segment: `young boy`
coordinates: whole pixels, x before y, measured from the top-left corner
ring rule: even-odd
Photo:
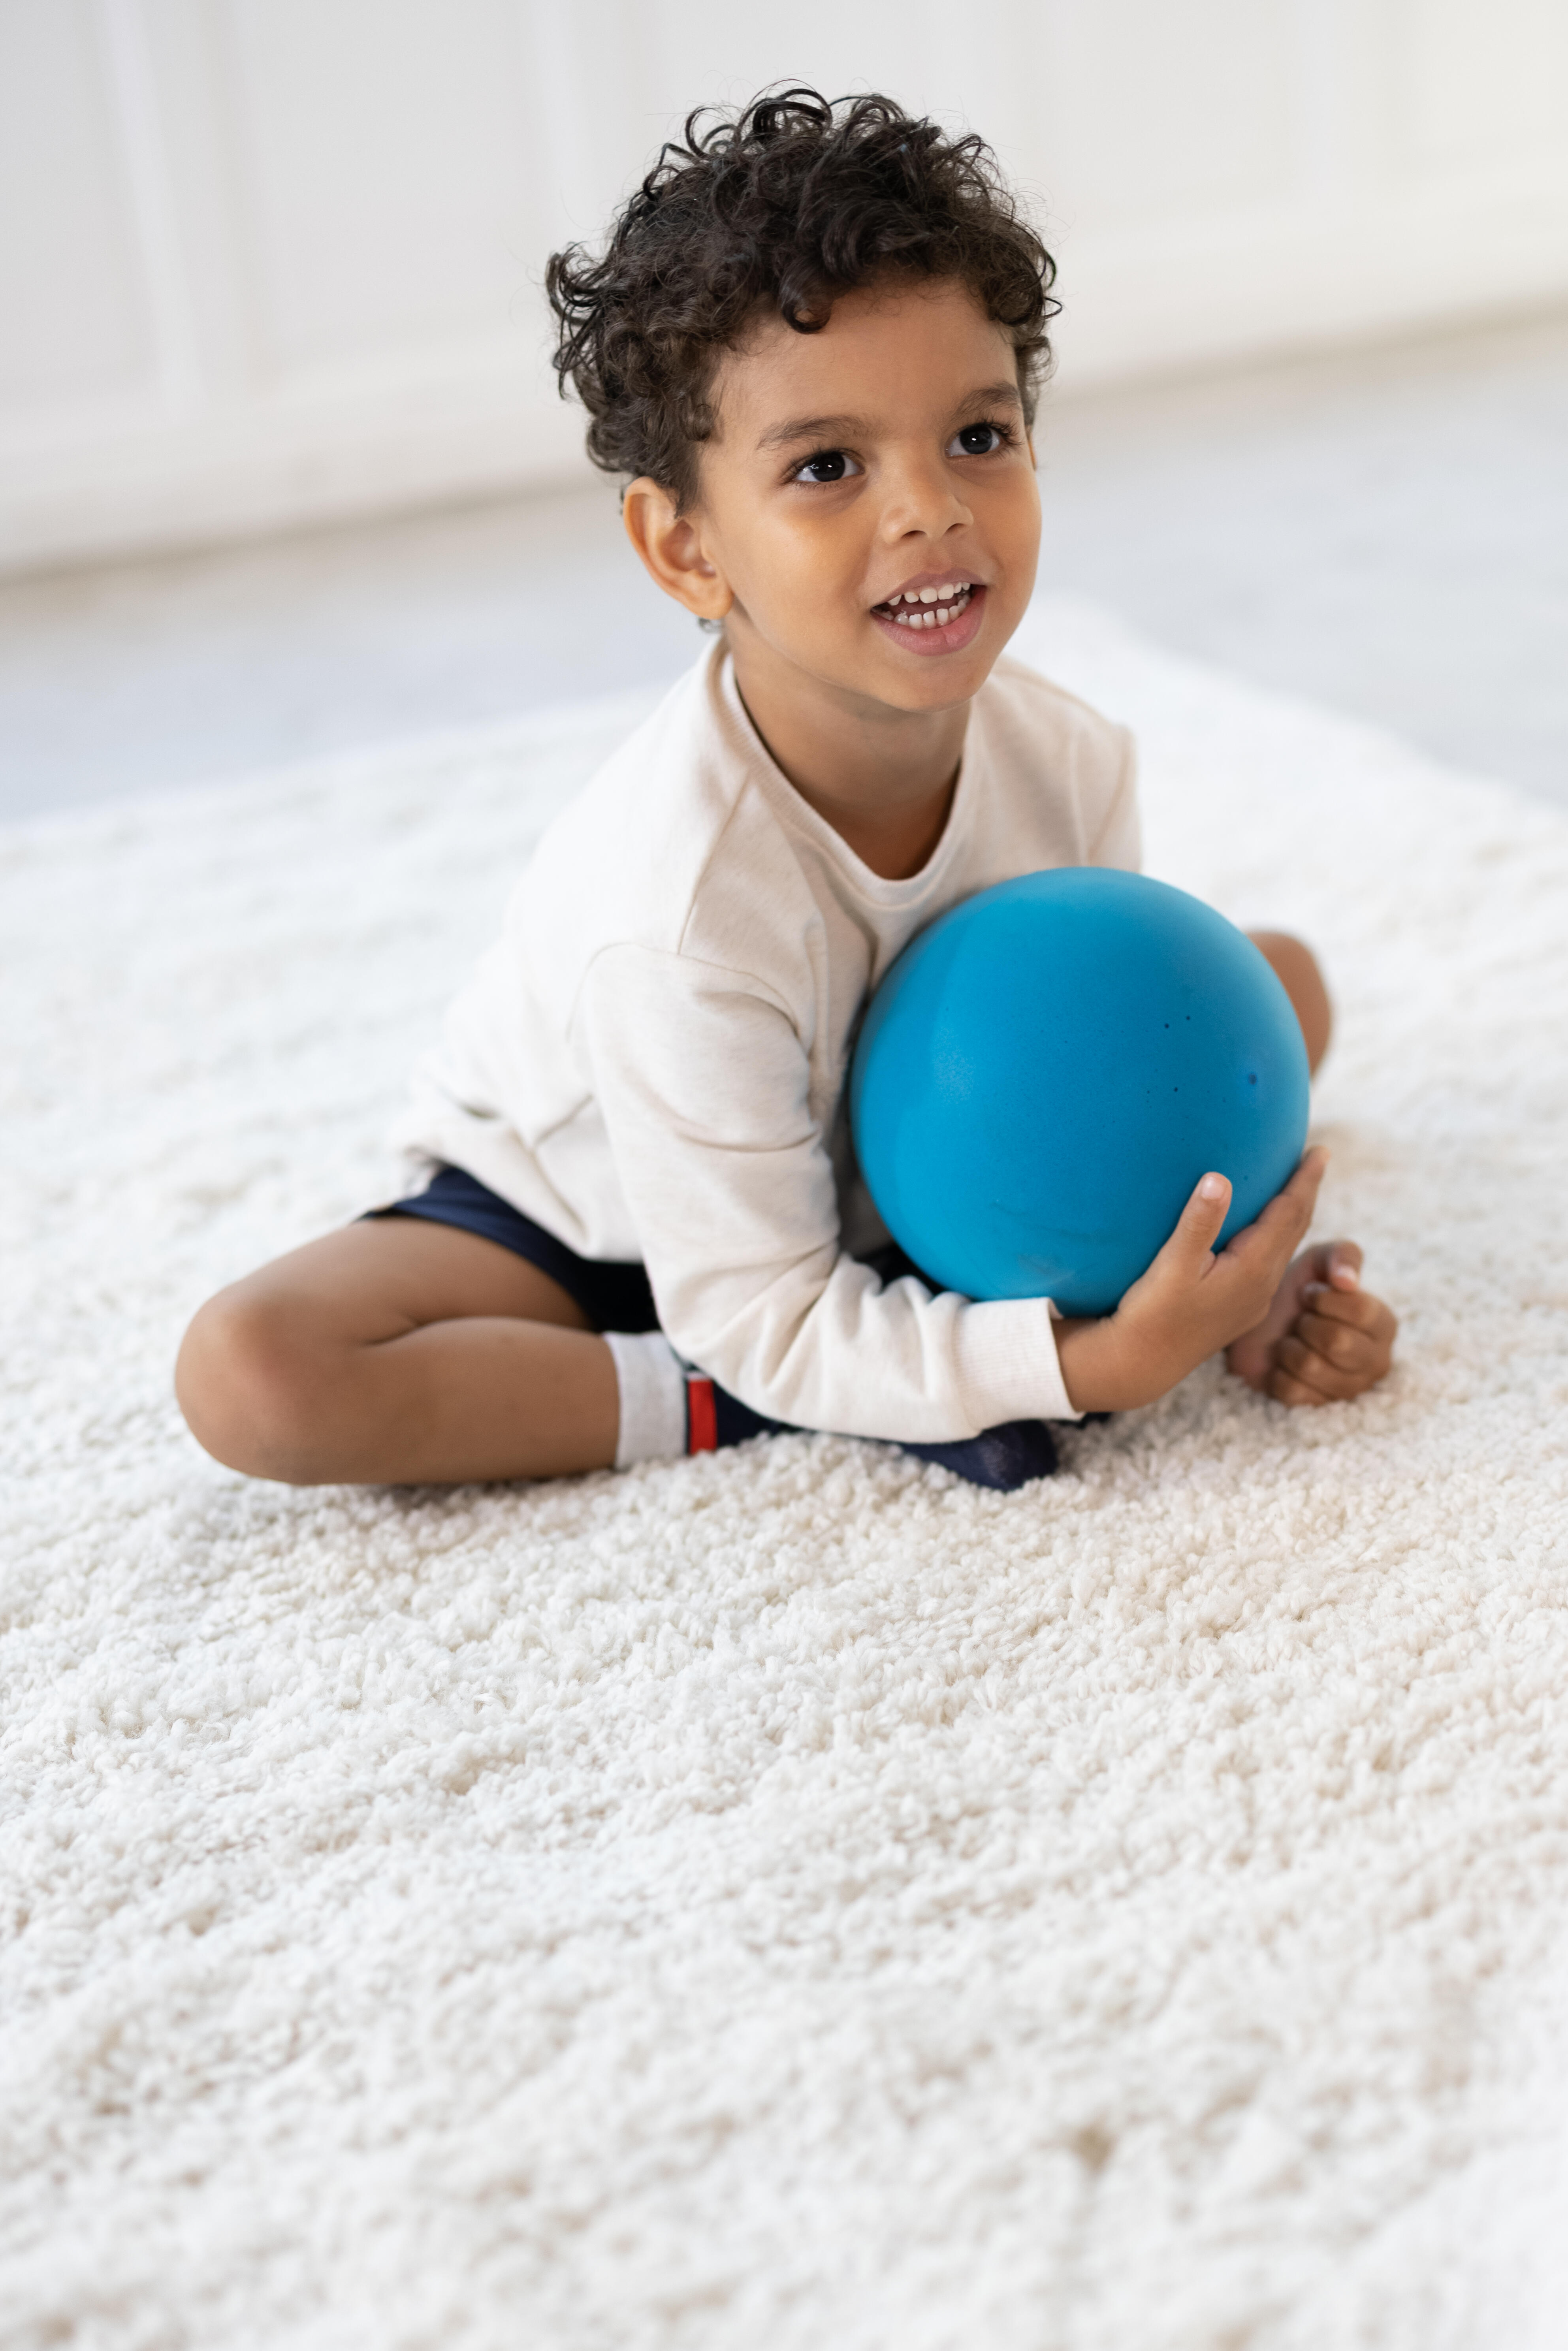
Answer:
[[[430,1482],[547,1477],[706,1448],[784,1424],[895,1441],[984,1485],[1011,1489],[1055,1466],[1048,1423],[1152,1402],[1218,1348],[1248,1383],[1292,1405],[1357,1395],[1388,1370],[1395,1317],[1359,1285],[1354,1244],[1323,1244],[1297,1259],[1326,1161],[1313,1151],[1259,1220],[1215,1255],[1230,1189],[1220,1170],[1203,1176],[1169,1243],[1110,1317],[1059,1322],[1048,1301],[976,1302],[934,1290],[891,1247],[855,1172],[842,1111],[845,1073],[863,1003],[903,946],[952,904],[1010,875],[1064,863],[1138,863],[1132,745],[1123,731],[1002,654],[1032,592],[1040,524],[1030,426],[1045,362],[1052,265],[974,137],[955,141],[879,97],[831,104],[796,89],[667,146],[594,260],[574,247],[549,264],[562,373],[586,402],[594,460],[626,477],[625,528],[653,580],[715,634],[706,654],[550,829],[514,897],[505,934],[457,999],[401,1131],[418,1174],[412,1196],[265,1267],[203,1308],[181,1351],[177,1393],[196,1437],[227,1465],[289,1481]],[[1314,1067],[1328,1040],[1328,1001],[1308,950],[1271,934],[1258,941],[1293,997]]]

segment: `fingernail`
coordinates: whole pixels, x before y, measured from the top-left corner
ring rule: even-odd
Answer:
[[[1359,1288],[1359,1277],[1355,1269],[1345,1263],[1334,1266],[1333,1279],[1343,1288]]]
[[[1199,1196],[1207,1200],[1213,1201],[1223,1197],[1227,1188],[1226,1180],[1218,1175],[1211,1173],[1202,1178],[1197,1188]]]
[[[1320,1282],[1314,1281],[1305,1286],[1301,1293],[1303,1301],[1310,1301],[1325,1294],[1325,1285]]]

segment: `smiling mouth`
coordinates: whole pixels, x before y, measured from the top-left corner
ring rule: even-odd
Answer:
[[[942,627],[961,616],[971,602],[975,588],[969,583],[951,583],[935,588],[898,593],[872,609],[880,616],[893,621],[896,625],[916,631]]]

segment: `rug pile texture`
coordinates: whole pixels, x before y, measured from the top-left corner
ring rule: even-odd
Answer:
[[[1314,1126],[1334,1153],[1320,1230],[1353,1233],[1405,1323],[1396,1376],[1357,1405],[1291,1416],[1206,1367],[1163,1405],[1068,1438],[1066,1475],[1010,1499],[976,1492],[885,1447],[807,1437],[538,1489],[297,1492],[231,1477],[196,1451],[172,1405],[169,1368],[184,1320],[213,1287],[389,1192],[383,1138],[403,1080],[542,826],[642,706],[584,711],[1,834],[5,1512],[0,1643],[0,2342],[6,2351],[1536,2351],[1568,2335],[1568,821],[1500,788],[1451,777],[1377,734],[1168,660],[1088,611],[1041,609],[1024,649],[1143,738],[1151,871],[1318,944],[1341,1008]]]

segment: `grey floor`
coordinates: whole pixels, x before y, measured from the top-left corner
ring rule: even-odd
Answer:
[[[1568,314],[1427,341],[1048,403],[1039,438],[1047,518],[1041,588],[1091,595],[1166,643],[1384,723],[1457,765],[1499,775],[1568,808]],[[465,724],[673,675],[697,648],[693,625],[650,590],[620,536],[612,489],[595,486],[225,549],[0,581],[0,817],[235,776],[313,751]]]

